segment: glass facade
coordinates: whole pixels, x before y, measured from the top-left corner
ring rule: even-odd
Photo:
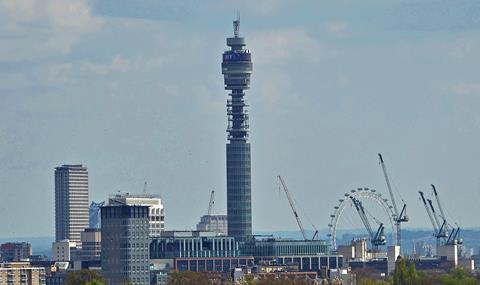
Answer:
[[[217,236],[213,237],[166,237],[153,239],[150,244],[150,259],[161,259],[204,257],[234,257],[239,256],[238,243],[235,242],[234,237]]]
[[[179,258],[175,259],[175,268],[179,271],[209,272],[220,272],[227,273],[236,268],[238,264],[253,266],[253,257],[226,257],[222,258]]]
[[[227,202],[228,230],[229,236],[232,236],[242,240],[252,235],[251,184],[251,172],[250,149],[250,144],[243,141],[231,141],[227,146]]]
[[[134,285],[150,285],[149,258],[149,208],[146,206],[105,206],[101,208],[101,232],[102,240],[101,263],[102,271],[109,285],[113,285],[125,283],[130,283]]]
[[[242,254],[267,257],[268,256],[272,257],[279,256],[304,256],[321,254],[325,254],[329,252],[329,247],[326,241],[320,240],[289,240],[267,239],[265,240],[253,240],[245,243],[242,247]]]

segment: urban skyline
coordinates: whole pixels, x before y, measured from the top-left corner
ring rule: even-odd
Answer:
[[[479,226],[468,212],[479,198],[479,180],[475,178],[476,147],[478,140],[475,108],[478,89],[475,73],[478,26],[461,16],[476,5],[472,1],[463,1],[434,32],[431,23],[438,22],[439,7],[430,10],[427,4],[410,4],[423,7],[424,18],[373,18],[378,27],[357,18],[354,12],[340,13],[341,6],[330,4],[331,14],[321,15],[316,29],[302,20],[296,26],[284,16],[290,8],[312,18],[303,5],[293,8],[281,1],[270,10],[253,12],[246,3],[242,10],[243,27],[251,37],[250,47],[254,52],[258,74],[251,83],[256,87],[248,96],[251,106],[254,149],[251,158],[256,167],[252,182],[254,199],[253,213],[259,218],[253,225],[254,230],[297,230],[284,198],[278,198],[275,175],[284,174],[298,203],[319,228],[325,228],[332,208],[343,193],[357,187],[372,187],[386,192],[375,154],[380,151],[389,159],[396,184],[408,199],[409,209],[415,218],[406,227],[429,227],[428,220],[416,195],[418,190],[427,190],[432,182],[445,192],[447,206],[465,227]],[[39,71],[49,66],[52,78],[39,78],[28,84],[21,79],[9,81],[6,91],[19,97],[2,96],[2,119],[12,125],[2,130],[4,142],[1,180],[9,193],[0,205],[2,236],[50,235],[53,231],[52,190],[51,168],[64,163],[84,163],[91,172],[91,200],[98,201],[117,191],[141,193],[144,180],[149,182],[151,192],[161,194],[171,218],[167,224],[168,228],[194,228],[199,216],[204,214],[210,188],[219,194],[217,206],[221,212],[226,212],[224,153],[220,151],[225,140],[224,109],[225,96],[219,76],[218,56],[223,50],[222,37],[231,34],[230,26],[215,27],[230,20],[233,8],[228,5],[217,8],[228,12],[228,17],[206,21],[197,28],[191,28],[191,22],[198,23],[206,11],[195,5],[176,19],[165,19],[165,15],[133,15],[120,8],[107,17],[108,4],[87,7],[84,20],[91,24],[91,30],[81,31],[78,40],[68,44],[71,49],[51,60],[42,54],[2,60],[22,72],[15,62],[34,61]],[[197,49],[183,51],[176,59],[180,65],[176,70],[168,61],[146,61],[143,53],[132,53],[133,45],[115,49],[112,56],[100,55],[99,63],[87,56],[89,37],[100,38],[114,29],[132,37],[134,31],[151,31],[146,36],[136,36],[143,41],[153,34],[165,36],[173,45],[180,40],[165,27],[176,29],[186,35],[204,35],[219,44],[210,46],[194,37]],[[24,201],[31,211],[46,215],[35,225],[26,227],[13,222],[15,200],[32,195],[32,201]],[[180,78],[190,64],[206,68],[206,76],[199,77],[197,69],[189,86],[154,85],[155,80],[163,76],[166,68],[171,68],[169,79]],[[83,73],[93,82],[90,86],[94,96],[79,86],[86,82],[75,80],[70,91],[62,80],[73,80],[74,74]],[[150,51],[156,46],[169,53],[172,47],[156,38],[150,41],[145,56],[161,56]],[[121,82],[138,71],[149,73],[145,80],[131,85]],[[59,138],[50,130],[38,125],[36,121],[51,127],[54,123],[66,136]],[[442,80],[450,75],[447,65],[460,66],[450,81]],[[372,13],[394,9],[395,4],[381,4]],[[107,78],[118,78],[111,87],[100,82]],[[183,215],[181,207],[191,207],[195,214]],[[296,44],[286,46],[281,39],[292,37]],[[398,90],[388,90],[387,84],[406,85]],[[399,60],[386,55],[380,47],[398,55]],[[19,213],[18,221],[27,221],[27,214]],[[144,11],[156,4],[145,0]],[[11,11],[4,9],[2,13],[15,20]],[[372,75],[356,70],[359,66],[370,71]],[[67,131],[67,125],[77,126],[77,130]],[[194,100],[196,109],[185,103]],[[58,118],[64,118],[66,125],[57,122]],[[140,94],[132,88],[142,86]],[[47,142],[56,137],[51,148]],[[397,13],[406,13],[407,5]],[[281,222],[270,222],[274,216]],[[273,209],[265,214],[265,206]],[[302,78],[293,73],[304,73]]]
[[[434,164],[434,158],[451,159],[451,149],[433,147],[457,140],[470,160],[476,156],[465,145],[473,142],[473,131],[464,138],[451,137],[452,132],[465,129],[466,117],[446,133],[440,117],[449,123],[452,115],[431,94],[424,97],[417,91],[426,90],[438,96],[444,90],[438,78],[456,79],[471,62],[463,62],[470,51],[462,50],[461,57],[443,52],[416,55],[415,45],[431,38],[447,40],[446,33],[465,36],[478,22],[463,19],[476,11],[480,20],[480,7],[466,0],[459,9],[446,4],[440,11],[414,1],[371,5],[398,20],[396,29],[389,26],[392,17],[382,18],[382,30],[367,29],[375,17],[359,20],[364,26],[349,26],[359,18],[330,19],[337,9],[358,8],[352,0],[339,4],[315,4],[332,12],[314,29],[307,16],[318,23],[320,12],[310,14],[312,7],[279,1],[264,10],[248,1],[245,7],[255,27],[241,31],[239,11],[233,21],[233,33],[226,34],[226,48],[212,59],[218,41],[208,35],[219,28],[202,21],[185,34],[174,33],[176,23],[191,26],[191,22],[149,12],[177,4],[162,2],[159,7],[151,0],[121,4],[108,0],[100,4],[82,0],[56,0],[43,6],[38,2],[0,2],[0,16],[7,16],[5,33],[17,36],[34,25],[51,37],[35,48],[35,58],[9,61],[14,69],[22,61],[31,68],[35,61],[70,60],[79,66],[54,63],[56,70],[50,70],[50,83],[38,97],[62,98],[61,81],[72,90],[69,101],[54,101],[67,115],[30,143],[49,156],[41,144],[42,139],[55,145],[62,161],[53,169],[54,203],[44,204],[33,195],[24,195],[14,218],[6,219],[18,229],[29,225],[37,237],[49,227],[37,230],[38,225],[48,224],[49,213],[38,215],[33,207],[44,205],[54,210],[55,238],[47,237],[51,252],[33,243],[34,235],[24,239],[11,235],[0,246],[0,284],[71,285],[268,284],[480,284],[480,226],[474,214],[478,200],[469,201],[467,195],[480,196],[478,191],[461,191],[467,180],[455,185],[457,177],[467,177],[465,167],[475,174],[475,162]],[[102,51],[87,50],[103,40],[109,56],[126,47],[108,44],[123,32],[156,25],[161,25],[168,34],[152,36],[157,47],[154,58],[143,59],[144,48],[153,44],[129,38],[136,60],[122,58],[121,52],[106,65],[92,63]],[[226,142],[224,156],[220,156],[216,133],[221,121],[210,118],[218,106],[198,94],[218,93],[219,86],[226,95]],[[287,18],[276,25],[304,24],[304,31],[291,27],[279,38],[274,24],[266,34],[267,17],[282,10],[290,12],[303,7],[303,17],[292,23]],[[102,95],[82,102],[107,80],[110,84],[103,96],[106,107],[100,120],[93,115]],[[449,89],[463,101],[467,93],[477,94],[476,83]],[[95,35],[121,22],[118,32],[110,39],[94,39]],[[34,123],[48,112],[49,102],[39,101],[35,107],[45,112],[29,114]],[[87,168],[93,157],[102,163],[100,169],[114,171],[110,177]],[[108,186],[100,191],[91,191],[90,177],[93,173]],[[217,14],[200,5],[191,5],[187,14],[190,21],[195,13]],[[92,78],[63,77],[75,70],[95,74]],[[14,182],[28,184],[35,180],[35,170]],[[134,185],[139,177],[144,178],[142,189],[110,189]],[[209,198],[207,211],[196,213],[202,197]],[[86,94],[74,94],[83,89],[71,83],[87,79]],[[220,87],[209,70],[217,62],[217,77],[224,76]],[[182,74],[182,81],[165,82],[159,74],[174,77]],[[192,100],[181,104],[184,90],[191,88]],[[62,31],[68,33],[63,50],[58,50]],[[419,10],[429,14],[428,22],[418,22]],[[223,170],[212,168],[219,156],[224,159]],[[421,115],[441,115],[425,125]],[[229,6],[211,4],[205,5],[220,12]],[[445,168],[453,169],[442,180],[436,177]],[[179,140],[177,134],[187,130],[190,140]],[[268,187],[263,186],[273,171],[278,173]],[[201,71],[194,80],[187,75],[199,67]],[[373,164],[368,157],[374,148],[377,159]],[[448,67],[441,70],[431,69],[448,61]],[[22,223],[21,216],[30,213],[29,223]],[[186,158],[174,147],[186,147]],[[18,38],[9,36],[2,49]],[[475,104],[469,118],[475,123]],[[430,229],[418,230],[424,220]],[[147,122],[149,111],[158,117]],[[408,145],[418,147],[409,156]],[[344,167],[349,164],[361,166],[353,170]],[[421,116],[412,117],[412,106]],[[406,141],[402,137],[417,128]],[[381,182],[371,177],[380,172]],[[215,193],[220,193],[220,203],[216,203]],[[11,55],[23,55],[20,48]],[[422,69],[428,61],[429,73]],[[18,119],[10,121],[13,130]],[[426,167],[420,163],[429,156]],[[171,160],[161,159],[167,152]],[[366,17],[370,10],[357,14]],[[121,112],[123,103],[129,112]],[[389,46],[393,41],[402,47]],[[286,77],[269,77],[276,73]],[[5,160],[10,166],[18,162]],[[334,73],[335,83],[329,86]],[[311,99],[318,94],[318,103]],[[164,186],[169,179],[173,186]],[[214,211],[217,204],[222,212]]]

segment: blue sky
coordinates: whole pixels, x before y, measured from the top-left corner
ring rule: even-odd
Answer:
[[[223,89],[220,62],[226,38],[232,34],[232,20],[237,10],[241,12],[241,32],[253,54],[254,70],[251,89],[248,93],[252,149],[254,230],[296,230],[296,224],[284,196],[279,196],[276,175],[282,174],[303,213],[319,228],[326,227],[334,205],[344,192],[357,187],[375,188],[386,193],[376,153],[383,152],[396,185],[409,206],[410,227],[429,227],[428,219],[417,196],[418,189],[428,192],[430,183],[435,183],[453,219],[467,227],[479,226],[476,216],[472,214],[480,198],[480,179],[478,175],[480,135],[480,77],[480,3],[476,1],[281,1],[189,1],[127,0],[123,1],[3,0],[0,4],[0,181],[3,196],[0,202],[0,236],[54,235],[53,168],[63,163],[84,163],[90,171],[90,198],[96,201],[103,200],[116,191],[140,192],[146,180],[150,191],[161,194],[166,203],[167,229],[192,228],[207,209],[210,189],[216,190],[218,212],[225,212],[225,193],[226,93]]]

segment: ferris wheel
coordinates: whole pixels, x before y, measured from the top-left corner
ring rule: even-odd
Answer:
[[[395,222],[395,214],[393,208],[389,203],[388,199],[384,198],[381,193],[378,192],[374,189],[366,188],[357,188],[356,190],[352,190],[344,194],[344,197],[338,200],[338,204],[334,207],[334,211],[330,216],[331,219],[328,225],[329,229],[328,237],[330,241],[331,250],[337,250],[337,230],[342,221],[346,218],[345,215],[347,215],[346,210],[350,208],[357,211],[357,213],[348,213],[349,216],[354,215],[357,217],[360,216],[360,220],[367,231],[370,239],[374,246],[383,245],[387,243],[384,233],[383,234],[386,225],[392,239],[389,244],[397,244],[397,228]],[[370,224],[371,220],[380,225],[379,226],[378,230],[374,231]],[[368,206],[364,208],[363,204],[368,204]]]

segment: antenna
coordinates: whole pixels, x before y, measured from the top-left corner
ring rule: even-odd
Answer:
[[[234,35],[234,37],[238,37],[239,36],[240,22],[240,13],[241,12],[237,11],[237,15],[236,20],[233,21]]]
[[[144,182],[143,193],[146,194],[147,194],[147,182],[146,181]]]

